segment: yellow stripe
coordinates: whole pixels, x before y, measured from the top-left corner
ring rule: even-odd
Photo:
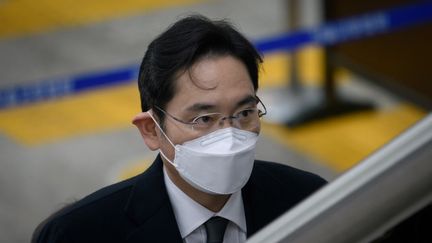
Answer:
[[[264,62],[259,74],[260,88],[279,87],[287,84],[289,78],[288,74],[290,71],[290,56],[285,53],[272,53],[264,56]]]
[[[273,138],[291,148],[294,148],[323,162],[336,171],[343,171],[351,167],[374,151],[378,149],[403,131],[422,118],[426,113],[413,105],[407,104],[400,104],[388,110],[364,112],[344,116],[313,123],[294,129],[290,129],[279,125],[263,124],[263,133]]]
[[[297,64],[297,77],[302,84],[309,86],[317,86],[322,85],[324,78],[324,72],[323,68],[324,62],[324,53],[322,47],[311,45],[300,49],[296,52]],[[290,84],[291,62],[292,54],[283,52],[274,52],[276,53],[271,53],[264,56],[264,60],[263,67],[260,73],[260,88],[279,87]],[[349,79],[351,74],[345,69],[340,68],[336,70],[335,77],[335,81],[342,82]]]
[[[7,37],[49,30],[66,26],[73,26],[91,22],[101,21],[106,19],[119,17],[157,9],[199,2],[201,0],[125,0],[121,1],[115,0],[63,0],[59,1],[53,0],[6,0],[0,2],[0,37]]]
[[[323,48],[318,46],[312,45],[303,48],[297,51],[298,64],[298,68],[299,78],[304,84],[309,85],[318,85],[322,84],[323,80],[324,55]]]
[[[131,127],[131,120],[140,110],[140,102],[136,84],[122,86],[98,90],[47,102],[38,103],[26,106],[0,111],[0,131],[20,143],[28,145],[36,145],[42,143],[51,142],[62,138],[87,134],[90,133],[107,131],[115,129]]]

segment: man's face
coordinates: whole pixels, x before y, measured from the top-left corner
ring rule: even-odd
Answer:
[[[255,93],[252,82],[245,66],[240,60],[228,55],[222,56],[211,56],[202,58],[191,67],[189,71],[181,72],[176,81],[175,86],[175,94],[173,98],[165,107],[165,111],[175,117],[187,122],[200,115],[211,113],[221,113],[228,117],[237,112],[255,105],[254,99]],[[191,129],[191,126],[176,121],[168,116],[166,116],[164,121],[165,133],[174,144],[182,144],[187,141],[191,140],[203,135]],[[174,148],[159,131],[157,131],[160,142],[160,149],[170,160],[174,160]],[[230,127],[229,121],[225,121],[219,128]],[[260,126],[257,126],[250,131],[259,133]]]

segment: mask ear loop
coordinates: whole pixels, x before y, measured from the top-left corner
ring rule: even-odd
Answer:
[[[161,132],[166,138],[176,151],[178,151],[178,149],[172,142],[168,137],[159,124],[153,116],[151,112],[151,110],[147,111],[147,112],[149,115]],[[174,162],[167,158],[167,156],[159,149],[161,156],[163,157],[170,163],[175,167],[177,167],[177,163],[176,165]]]
[[[177,150],[176,147],[169,138],[163,130],[159,124],[155,119],[151,113],[152,112],[148,111],[147,112],[161,132],[166,138],[173,147],[173,148]]]

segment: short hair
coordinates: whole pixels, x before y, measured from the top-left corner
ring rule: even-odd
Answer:
[[[192,15],[179,20],[175,23],[150,43],[141,63],[138,80],[142,111],[148,111],[150,108],[160,119],[161,124],[164,118],[164,114],[154,107],[156,106],[164,109],[166,105],[175,95],[175,79],[179,71],[184,70],[188,70],[198,59],[207,55],[230,55],[236,58],[245,65],[250,76],[255,92],[258,88],[258,75],[259,67],[262,62],[262,58],[253,45],[226,20],[211,20],[201,15]]]

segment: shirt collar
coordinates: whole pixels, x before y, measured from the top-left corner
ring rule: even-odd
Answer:
[[[164,167],[163,171],[165,183],[170,201],[173,207],[173,209],[182,238],[183,239],[213,216],[219,216],[228,219],[239,227],[242,231],[246,232],[246,223],[243,203],[241,191],[236,192],[232,194],[222,209],[216,213],[209,210],[198,203],[188,196],[173,183],[167,174]]]

